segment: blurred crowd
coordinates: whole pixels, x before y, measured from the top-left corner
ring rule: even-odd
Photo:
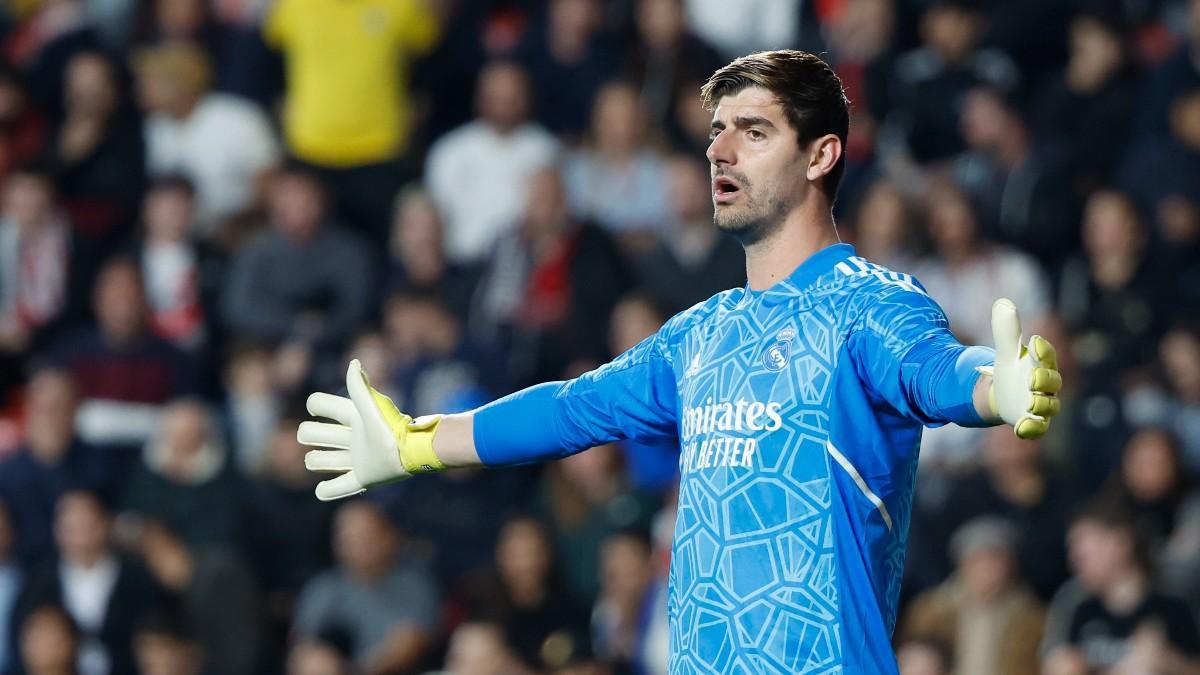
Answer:
[[[796,47],[823,54],[841,75],[853,105],[846,177],[835,209],[841,237],[870,259],[917,276],[944,308],[962,341],[988,344],[990,300],[1012,297],[1027,325],[1059,346],[1065,412],[1042,442],[1018,442],[1009,430],[930,429],[923,444],[896,644],[903,675],[1066,675],[1200,672],[1200,494],[1194,480],[1200,468],[1200,0],[26,0],[0,6],[0,673],[37,675],[664,674],[667,648],[665,594],[679,450],[672,444],[613,443],[544,467],[451,472],[382,488],[349,503],[318,503],[295,434],[309,390],[340,391],[347,358],[360,358],[375,385],[411,415],[466,410],[531,383],[574,377],[639,342],[675,312],[745,280],[741,247],[714,230],[705,158],[711,116],[699,106],[699,84],[732,57],[763,49]]]

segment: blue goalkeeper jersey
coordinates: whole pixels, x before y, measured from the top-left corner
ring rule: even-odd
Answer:
[[[475,442],[484,464],[501,465],[553,458],[621,438],[677,437],[681,446],[679,499],[669,586],[671,673],[896,673],[890,642],[896,614],[922,426],[948,423],[981,424],[971,399],[977,366],[994,361],[991,349],[961,346],[950,333],[944,313],[911,276],[890,271],[856,256],[851,245],[837,244],[814,254],[788,278],[761,292],[745,288],[723,292],[669,320],[659,332],[610,363],[572,381],[542,384],[476,411]]]

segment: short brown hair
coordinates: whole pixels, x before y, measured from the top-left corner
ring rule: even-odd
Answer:
[[[748,87],[757,86],[772,92],[783,108],[789,124],[795,129],[800,143],[805,144],[825,134],[835,134],[846,146],[849,126],[849,103],[839,77],[828,64],[813,54],[797,50],[777,50],[760,52],[741,57],[716,71],[701,88],[702,101],[706,110],[713,111],[722,97],[735,94]],[[844,153],[823,181],[823,190],[832,202],[845,169]]]

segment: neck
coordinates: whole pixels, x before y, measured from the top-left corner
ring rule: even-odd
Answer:
[[[1015,168],[1022,163],[1028,154],[1028,148],[1027,137],[1023,129],[1017,125],[1012,125],[997,151],[997,155],[1001,162],[1009,169]]]
[[[1112,611],[1124,614],[1135,608],[1145,597],[1146,589],[1146,580],[1139,571],[1131,571],[1109,585],[1102,594],[1105,606]]]
[[[745,248],[746,252],[747,279],[752,290],[764,290],[790,275],[805,261],[818,251],[839,242],[830,210],[825,200],[808,200],[790,213],[778,232]]]

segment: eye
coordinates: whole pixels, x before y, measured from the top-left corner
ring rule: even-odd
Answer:
[[[710,130],[710,133],[708,137],[710,141],[715,140],[722,130],[716,128]]]
[[[757,141],[765,139],[766,135],[761,131],[757,129],[751,129],[747,131],[748,136],[753,140]]]

